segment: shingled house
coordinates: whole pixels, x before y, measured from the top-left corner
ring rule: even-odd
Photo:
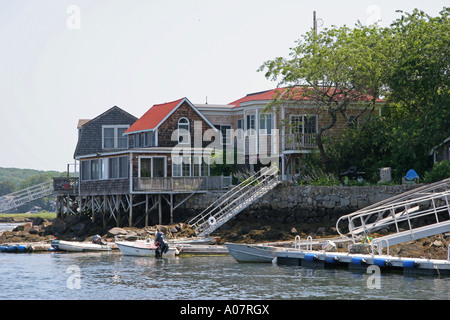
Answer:
[[[116,106],[93,119],[79,121],[79,137],[74,156],[80,165],[79,198],[79,210],[92,212],[93,217],[98,212],[103,212],[103,219],[114,218],[119,225],[120,213],[126,212],[130,226],[133,219],[133,208],[145,205],[145,218],[152,209],[158,209],[160,223],[162,202],[169,204],[171,220],[176,207],[195,193],[228,188],[231,181],[230,177],[211,177],[205,150],[212,145],[224,150],[238,149],[244,162],[250,169],[265,158],[278,162],[282,179],[289,179],[299,171],[302,156],[315,148],[315,136],[319,127],[329,120],[317,107],[315,101],[304,97],[283,103],[280,107],[267,110],[266,106],[281,89],[274,89],[247,95],[226,105],[208,104],[193,104],[186,98],[152,106],[139,119]],[[342,119],[337,119],[334,132],[338,131],[348,123]],[[356,103],[348,108],[358,114],[361,107]],[[106,210],[111,214],[105,218]]]

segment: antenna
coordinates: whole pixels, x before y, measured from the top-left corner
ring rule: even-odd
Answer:
[[[206,104],[208,104],[207,97],[206,95]]]
[[[316,17],[316,11],[313,11],[313,26],[314,34],[317,35],[318,23],[319,21],[320,23],[320,27],[324,26],[323,25],[323,19],[319,18]]]

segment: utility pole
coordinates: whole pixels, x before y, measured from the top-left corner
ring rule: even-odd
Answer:
[[[314,34],[317,35],[317,22],[316,15],[316,11],[313,11],[313,26]]]

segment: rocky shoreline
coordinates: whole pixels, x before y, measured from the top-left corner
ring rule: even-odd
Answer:
[[[63,221],[58,218],[53,219],[31,218],[0,218],[0,222],[7,223],[21,223],[13,230],[0,233],[0,244],[49,243],[56,238],[61,240],[82,241],[89,241],[96,234],[100,235],[105,242],[114,242],[116,235],[131,241],[141,238],[153,236],[157,230],[164,232],[168,239],[181,238],[195,236],[194,232],[187,224],[181,223],[170,225],[158,225],[144,228],[116,227],[104,227],[96,225],[88,218],[81,216],[71,216]],[[262,226],[255,223],[251,224],[235,223],[221,231],[212,234],[220,245],[226,242],[247,243],[261,243],[291,241],[298,235],[303,239],[310,235],[315,238],[337,237],[334,227],[307,225],[304,230],[297,230],[282,224],[277,224]],[[389,253],[394,256],[439,259],[447,259],[448,249],[450,242],[450,233],[446,233],[405,243],[391,247]],[[349,243],[338,243],[338,250],[346,252]]]

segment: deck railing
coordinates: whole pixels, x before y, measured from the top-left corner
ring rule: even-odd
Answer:
[[[312,148],[316,146],[315,138],[316,134],[285,134],[285,150],[297,150],[301,148]]]
[[[56,193],[65,193],[76,194],[78,193],[79,179],[78,177],[56,177],[54,178],[53,179],[53,191]]]
[[[185,191],[208,190],[218,190],[227,189],[232,184],[231,180],[232,176],[205,176],[201,177],[153,177],[155,178],[147,177],[143,177],[133,178],[133,191],[141,192],[152,191]]]

